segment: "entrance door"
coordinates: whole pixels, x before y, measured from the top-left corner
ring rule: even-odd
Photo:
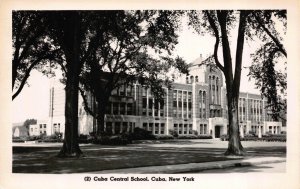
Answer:
[[[215,126],[215,138],[220,138],[220,134],[221,128],[220,126]]]

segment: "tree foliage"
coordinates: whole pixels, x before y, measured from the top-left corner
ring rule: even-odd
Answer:
[[[23,127],[26,127],[26,129],[29,129],[29,125],[36,124],[37,124],[37,120],[35,119],[26,119],[23,124]]]
[[[252,35],[256,35],[263,43],[261,45],[252,56],[252,64],[249,68],[249,74],[250,78],[254,78],[257,88],[259,88],[263,97],[266,97],[267,101],[266,108],[271,109],[273,120],[278,120],[281,118],[286,119],[281,116],[282,113],[286,112],[286,91],[287,87],[286,74],[286,63],[287,53],[285,48],[282,42],[284,41],[284,36],[286,33],[286,10],[274,10],[270,11],[268,10],[266,11],[256,11],[252,13],[253,16],[249,18],[250,21],[248,22],[252,24],[253,30]],[[276,69],[276,67],[281,67],[281,69]]]
[[[181,13],[177,11],[112,11],[105,14],[112,15],[110,18],[113,26],[111,31],[106,29],[101,31],[101,41],[92,53],[87,62],[81,76],[81,82],[82,86],[81,93],[84,99],[86,110],[92,115],[99,120],[99,127],[98,132],[103,131],[104,127],[104,112],[110,96],[113,90],[125,85],[133,85],[133,83],[138,82],[148,88],[149,87],[157,100],[162,101],[164,94],[163,86],[171,87],[171,82],[167,73],[172,66],[180,71],[187,73],[187,66],[180,57],[173,58],[171,54],[177,42],[177,35],[175,31],[177,27],[178,20]],[[92,94],[96,99],[98,106],[95,111],[89,108],[86,98],[86,93]],[[98,35],[101,27],[97,26],[96,31],[89,31]]]
[[[12,42],[13,46],[12,65],[12,89],[14,92],[12,99],[18,96],[22,90],[28,79],[32,70],[36,69],[44,73],[45,75],[52,76],[55,74],[50,67],[55,67],[57,62],[61,62],[60,55],[60,50],[56,47],[48,36],[47,31],[48,31],[48,27],[43,17],[39,12],[31,11],[13,11],[12,18],[13,22],[12,27]]]

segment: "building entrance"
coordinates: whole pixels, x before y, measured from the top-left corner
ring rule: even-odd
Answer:
[[[220,138],[221,134],[221,126],[215,126],[215,138]]]

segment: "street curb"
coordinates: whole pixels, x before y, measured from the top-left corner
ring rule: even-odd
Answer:
[[[238,167],[253,166],[262,164],[266,164],[286,162],[286,158],[268,157],[264,157],[262,158],[255,158],[238,160],[234,160],[214,162],[199,163],[179,164],[175,165],[155,166],[146,167],[128,168],[124,169],[106,170],[93,172],[89,172],[92,174],[111,174],[109,173],[122,174],[167,174],[186,173],[199,172],[207,170],[218,169],[222,169],[232,167]]]

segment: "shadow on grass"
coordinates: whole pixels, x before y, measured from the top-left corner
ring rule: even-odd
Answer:
[[[80,158],[70,158],[64,159],[56,157],[60,149],[59,147],[13,147],[13,173],[77,173],[128,168],[154,166],[179,164],[194,163],[199,163],[217,161],[231,160],[232,158],[223,156],[226,148],[193,148],[186,147],[182,148],[178,147],[149,147],[137,148],[134,146],[110,146],[90,145],[81,148],[85,156]],[[286,157],[286,147],[250,147],[245,149],[248,152],[245,158],[257,156],[269,156]]]

